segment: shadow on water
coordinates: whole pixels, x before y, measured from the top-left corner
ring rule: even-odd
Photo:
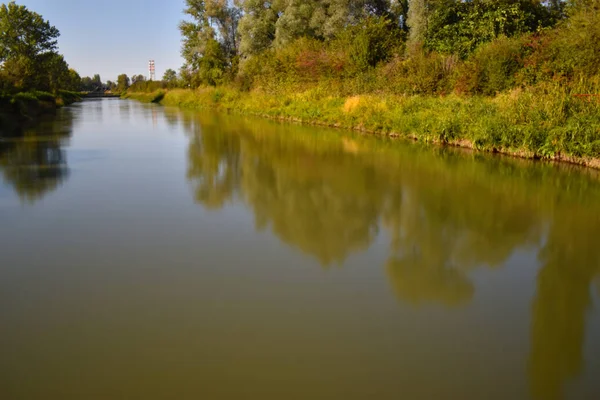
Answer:
[[[263,121],[246,121],[224,117],[183,113],[165,109],[171,124],[178,119],[191,138],[188,153],[188,178],[197,202],[208,209],[218,210],[234,200],[243,202],[253,211],[257,230],[271,230],[282,241],[316,259],[325,267],[342,263],[353,254],[366,250],[380,234],[388,239],[388,259],[384,267],[392,287],[399,301],[416,306],[439,304],[448,307],[466,306],[477,292],[469,274],[475,269],[501,269],[518,250],[536,252],[539,263],[536,294],[532,304],[531,345],[528,364],[530,391],[536,399],[560,399],[566,384],[584,372],[583,348],[587,313],[592,305],[592,291],[600,276],[600,252],[596,243],[600,233],[600,182],[595,172],[571,167],[485,156],[451,149],[434,149],[357,136],[343,136],[335,132],[324,134],[307,127],[284,125]]]
[[[71,137],[73,118],[70,109],[63,109],[58,111],[56,116],[49,117],[33,128],[27,129],[19,136],[0,141],[0,173],[5,183],[13,189],[22,201],[32,203],[39,200],[49,193],[57,189],[68,177],[69,173],[64,146],[66,141]]]

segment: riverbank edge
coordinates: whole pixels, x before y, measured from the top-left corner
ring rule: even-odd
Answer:
[[[0,96],[0,104],[3,108],[0,112],[0,138],[14,136],[24,129],[38,124],[43,116],[55,113],[57,109],[74,103],[82,100],[82,96],[79,93],[66,91],[62,91],[57,94],[53,94],[42,92],[25,92],[7,96]]]
[[[342,97],[331,96],[312,99],[310,93],[290,96],[276,96],[258,92],[242,92],[235,89],[222,87],[206,87],[195,90],[185,89],[161,90],[150,93],[126,93],[121,97],[148,103],[152,103],[192,110],[210,110],[311,125],[352,130],[358,132],[412,140],[442,146],[451,146],[527,159],[542,160],[579,165],[600,170],[600,157],[583,157],[562,152],[550,152],[543,143],[532,148],[505,146],[499,141],[492,143],[487,139],[497,134],[497,130],[511,121],[502,115],[502,107],[495,108],[503,99],[493,98],[474,98],[452,95],[444,97],[369,95]],[[525,132],[543,128],[534,126],[521,127]]]

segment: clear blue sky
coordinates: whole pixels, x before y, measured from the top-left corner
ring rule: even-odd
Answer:
[[[100,74],[103,81],[116,79],[119,74],[125,73],[131,76],[135,74],[148,75],[148,60],[155,59],[157,77],[161,77],[167,68],[178,70],[183,63],[180,55],[181,39],[178,29],[178,24],[183,17],[184,0],[16,0],[17,4],[23,5],[40,14],[60,31],[59,50],[71,67],[78,71],[81,76],[91,76],[96,73]],[[0,0],[1,4],[9,0]]]

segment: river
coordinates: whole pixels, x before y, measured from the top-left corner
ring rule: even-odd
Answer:
[[[333,130],[206,113],[194,113],[124,100],[88,100],[61,110],[20,139],[0,141],[0,399],[347,399],[599,399],[600,393],[600,179],[597,172],[571,166],[521,160],[379,138]]]

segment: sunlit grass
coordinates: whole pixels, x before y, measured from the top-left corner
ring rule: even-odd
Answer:
[[[421,142],[444,144],[473,148],[484,151],[501,152],[531,158],[557,159],[597,166],[597,161],[600,157],[600,103],[573,96],[574,89],[562,87],[557,84],[544,84],[525,89],[517,89],[491,97],[450,95],[446,96],[403,96],[386,94],[341,97],[328,94],[317,89],[283,95],[270,94],[259,91],[243,92],[227,87],[164,91],[149,93],[134,93],[127,96],[138,100],[191,109],[210,109],[322,125],[410,138]],[[576,90],[585,91],[598,84],[594,82]]]

